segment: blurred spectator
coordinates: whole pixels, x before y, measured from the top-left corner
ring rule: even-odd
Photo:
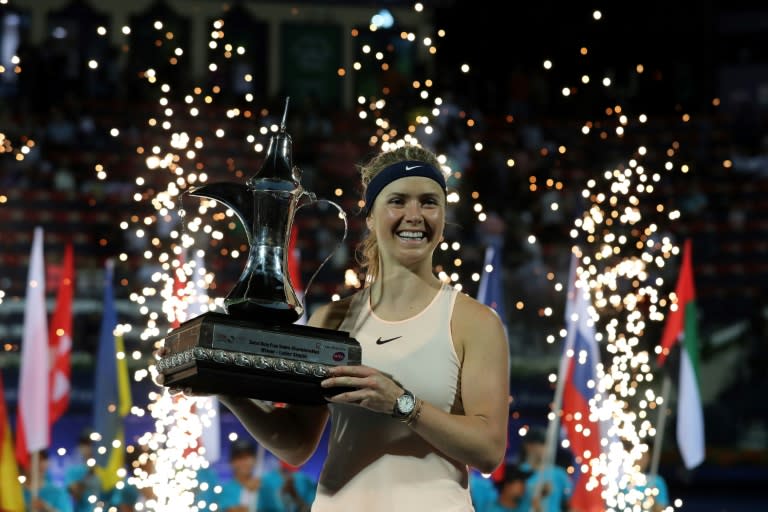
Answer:
[[[153,488],[147,485],[147,477],[154,472],[154,465],[153,456],[145,446],[128,452],[126,463],[128,474],[123,486],[118,488],[113,491],[110,499],[112,506],[116,507],[119,512],[134,512],[134,510],[148,510],[147,503],[156,499]]]
[[[257,508],[258,512],[309,512],[311,505],[315,498],[317,482],[298,467],[280,461],[278,467],[264,474],[261,481],[261,486],[259,491]]]
[[[256,474],[257,453],[255,444],[245,439],[238,439],[231,444],[229,461],[232,471],[232,477],[227,481],[223,482],[221,495],[219,499],[219,509],[223,512],[250,512],[257,510],[256,506],[258,498],[258,494],[262,484],[261,480]]]
[[[74,459],[70,460],[65,469],[65,482],[66,488],[72,498],[74,505],[74,512],[92,512],[95,508],[96,500],[91,501],[91,496],[101,498],[101,481],[96,472],[93,457],[93,442],[91,438],[91,430],[84,430],[78,438],[77,451]],[[90,459],[92,464],[87,464]]]
[[[198,506],[200,511],[211,511],[219,509],[218,501],[218,497],[221,492],[221,488],[219,484],[220,479],[216,471],[215,472],[211,466],[199,468],[196,472],[196,478],[198,485],[195,491],[195,502]]]
[[[473,505],[476,512],[483,512],[487,510],[497,501],[499,493],[493,480],[473,468],[470,472],[469,479],[470,492]]]
[[[36,498],[32,498],[32,490],[30,489],[31,479],[28,473],[23,490],[25,503],[27,512],[73,512],[72,502],[66,490],[62,487],[56,484],[49,478],[48,469],[49,458],[47,451],[43,450],[39,452],[38,473],[37,481],[39,485]]]
[[[521,470],[530,472],[531,476],[527,481],[527,487],[532,499],[540,499],[541,512],[560,512],[566,505],[572,492],[572,484],[569,476],[565,469],[556,464],[544,469],[546,449],[546,430],[539,428],[532,428],[523,439],[523,461],[520,465]]]
[[[478,509],[478,512],[540,512],[543,510],[538,500],[534,499],[532,500],[529,493],[531,472],[523,470],[519,466],[510,464],[505,467],[504,476],[497,485],[498,492],[498,496],[496,500],[484,509]]]

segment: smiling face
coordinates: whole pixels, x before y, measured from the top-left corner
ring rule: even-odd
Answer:
[[[431,273],[432,254],[442,238],[445,222],[445,195],[441,187],[432,179],[421,177],[406,177],[394,181],[385,186],[376,199],[371,213],[367,219],[368,228],[375,232],[384,268],[391,262],[417,270],[422,266]]]

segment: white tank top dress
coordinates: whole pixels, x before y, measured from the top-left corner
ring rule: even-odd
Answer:
[[[467,466],[449,458],[430,445],[403,423],[384,414],[345,404],[331,404],[331,427],[327,458],[320,476],[316,499],[311,510],[315,512],[469,512],[474,510],[469,493]],[[376,316],[370,305],[370,287],[354,295],[340,329],[348,332],[361,343],[363,364],[390,374],[418,397],[447,412],[460,412],[459,387],[460,363],[454,347],[450,327],[452,313],[458,291],[444,284],[427,307],[411,318],[400,321],[386,321]]]

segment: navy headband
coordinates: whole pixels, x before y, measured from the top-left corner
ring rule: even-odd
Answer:
[[[365,197],[365,206],[363,212],[366,216],[369,214],[375,200],[383,188],[393,181],[403,178],[410,177],[423,177],[431,179],[440,185],[443,191],[446,192],[446,182],[443,173],[430,164],[421,161],[409,160],[407,161],[400,161],[388,166],[378,173],[374,177],[367,185]]]

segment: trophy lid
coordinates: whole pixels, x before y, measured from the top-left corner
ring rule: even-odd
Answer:
[[[292,153],[292,139],[286,130],[286,122],[289,98],[286,98],[285,107],[279,131],[271,136],[266,155],[261,167],[248,181],[248,187],[252,190],[292,190],[300,187],[300,170],[293,166]]]

